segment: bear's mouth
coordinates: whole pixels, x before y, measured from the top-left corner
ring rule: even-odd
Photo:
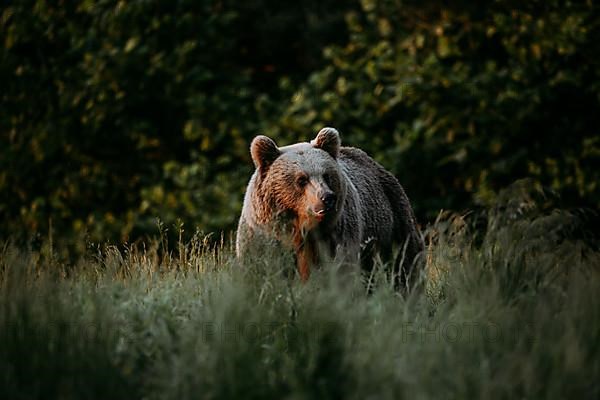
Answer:
[[[314,214],[315,218],[316,219],[320,222],[325,218],[327,214],[326,210],[323,209],[321,210],[316,211],[312,214]]]

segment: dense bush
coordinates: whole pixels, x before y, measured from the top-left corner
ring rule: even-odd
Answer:
[[[309,2],[305,8],[293,7],[289,10],[275,2],[259,1],[246,5],[208,0],[204,1],[86,2],[21,1],[2,10],[2,48],[1,79],[5,84],[1,96],[1,196],[2,234],[48,232],[50,219],[57,234],[88,232],[93,240],[135,238],[156,229],[156,217],[171,223],[178,218],[207,230],[232,227],[239,209],[244,183],[251,171],[247,153],[248,141],[269,118],[274,104],[282,98],[273,89],[279,75],[297,79],[316,64],[322,53],[310,43],[322,36],[338,41],[343,27],[342,13],[329,12],[329,25],[316,25],[315,12],[332,7],[331,1]],[[302,36],[295,33],[296,26],[304,26]],[[276,52],[287,49],[282,60]],[[300,57],[304,64],[293,62]]]
[[[243,2],[209,0],[126,2],[112,0],[75,2],[20,0],[4,7],[0,15],[0,82],[0,236],[27,239],[38,234],[70,239],[86,233],[91,241],[134,240],[155,230],[158,217],[170,228],[180,219],[189,233],[233,228],[251,168],[247,147],[252,137],[259,132],[271,134],[283,143],[309,139],[322,124],[339,127],[346,143],[364,148],[400,177],[423,221],[442,208],[466,208],[493,198],[496,191],[515,179],[527,176],[560,192],[568,204],[599,205],[599,70],[596,40],[599,34],[597,5],[556,0],[523,4],[506,0],[439,6],[437,2],[368,1],[340,3],[332,0],[306,1],[294,5],[270,0]]]
[[[364,1],[362,11],[346,14],[351,37],[345,46],[332,46],[326,49],[327,66],[312,75],[295,96],[283,119],[283,126],[293,130],[316,129],[324,123],[336,124],[352,144],[368,150],[395,172],[412,196],[418,214],[431,216],[442,208],[462,209],[469,204],[489,202],[501,188],[518,178],[529,177],[561,194],[566,204],[600,205],[599,169],[600,153],[600,113],[600,69],[597,39],[600,34],[600,21],[597,7],[589,3],[553,1],[519,3],[508,1],[494,1],[450,7],[431,2]]]

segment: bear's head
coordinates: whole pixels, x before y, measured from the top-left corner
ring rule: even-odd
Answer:
[[[333,226],[338,217],[346,195],[346,178],[338,162],[341,143],[338,131],[332,128],[323,128],[311,142],[299,143],[279,148],[273,140],[265,136],[257,136],[251,143],[251,155],[257,169],[255,176],[254,206],[257,220],[262,223],[272,222],[277,218],[288,218],[293,222],[293,226],[304,234],[318,226]]]

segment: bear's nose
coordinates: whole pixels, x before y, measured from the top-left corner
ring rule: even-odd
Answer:
[[[333,209],[335,205],[336,201],[336,196],[335,194],[330,192],[325,194],[320,198],[323,203],[326,211],[329,211]]]

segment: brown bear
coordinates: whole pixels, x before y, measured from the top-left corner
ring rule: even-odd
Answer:
[[[339,132],[333,128],[323,128],[312,141],[280,147],[271,139],[263,135],[255,137],[251,144],[251,156],[256,168],[248,184],[237,232],[236,251],[238,257],[242,257],[254,246],[260,246],[268,242],[279,242],[294,252],[300,277],[304,281],[308,279],[312,267],[325,258],[341,258],[352,263],[359,263],[361,246],[373,248],[381,254],[392,255],[394,245],[400,250],[394,267],[397,277],[396,284],[406,288],[410,286],[409,280],[414,266],[419,264],[417,256],[424,248],[409,201],[402,187],[394,176],[360,149],[349,147],[342,147]]]

